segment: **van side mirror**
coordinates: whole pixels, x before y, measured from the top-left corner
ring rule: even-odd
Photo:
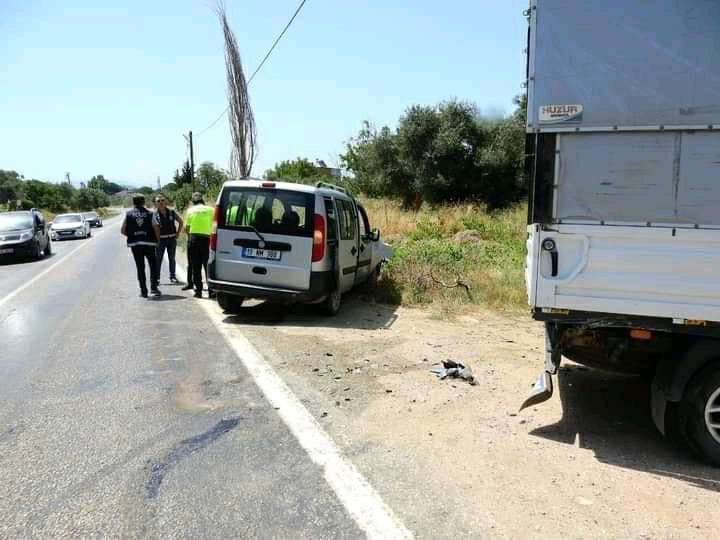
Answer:
[[[375,242],[379,241],[380,239],[380,233],[379,229],[374,229],[371,231],[370,238],[371,240]]]

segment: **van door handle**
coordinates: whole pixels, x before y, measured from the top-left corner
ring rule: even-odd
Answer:
[[[354,245],[351,250],[351,253],[353,256],[357,254],[357,252],[358,252],[356,247]]]

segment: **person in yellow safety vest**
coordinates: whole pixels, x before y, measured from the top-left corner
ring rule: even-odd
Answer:
[[[240,204],[229,207],[226,213],[226,224],[233,226],[245,226],[250,225],[253,223],[255,211],[256,210],[253,206],[249,206],[243,209],[244,211],[240,213],[240,221],[238,221],[238,212],[240,211],[242,202]]]
[[[208,276],[207,271],[209,255],[209,241],[212,228],[214,209],[204,204],[203,196],[198,192],[194,192],[191,197],[192,205],[187,211],[185,219],[185,230],[188,235],[188,255],[190,262],[192,279],[195,289],[195,298],[202,298],[203,283],[202,272],[204,267],[206,280]],[[208,295],[213,298],[213,292]]]

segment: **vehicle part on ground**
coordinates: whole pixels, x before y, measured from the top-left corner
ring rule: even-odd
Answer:
[[[240,312],[244,299],[243,297],[230,294],[222,292],[218,292],[216,296],[218,304],[225,313],[236,314]]]
[[[341,304],[342,294],[337,286],[336,288],[329,293],[322,304],[322,310],[325,315],[330,316],[334,316],[339,312],[341,308]]]

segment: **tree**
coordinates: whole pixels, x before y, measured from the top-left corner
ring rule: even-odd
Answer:
[[[433,204],[466,200],[477,200],[491,207],[501,207],[516,201],[524,194],[522,167],[524,148],[523,116],[525,108],[521,97],[516,100],[519,109],[509,117],[498,120],[483,119],[475,106],[466,102],[448,101],[433,107],[415,105],[407,109],[400,119],[395,132],[386,126],[377,131],[366,122],[358,135],[349,142],[345,154],[341,157],[346,167],[355,174],[356,181],[361,190],[371,196],[391,196],[401,199],[406,207],[417,206],[424,200]]]
[[[273,168],[266,171],[265,176],[271,179],[300,179],[315,178],[322,175],[321,170],[306,158],[297,157],[298,159],[282,161],[276,164]]]
[[[106,180],[103,175],[96,175],[91,178],[88,182],[86,188],[98,190],[110,195],[123,191],[123,187],[116,183]]]
[[[189,161],[187,159],[183,164],[181,173],[176,170],[175,174],[173,178],[174,183],[179,187],[183,185],[190,184],[192,183],[192,172]]]
[[[6,204],[21,198],[21,194],[22,176],[15,171],[10,171],[0,170],[0,204]]]
[[[87,211],[102,207],[108,206],[110,203],[109,197],[105,192],[98,189],[84,188],[78,191],[77,200],[77,208],[82,211]]]
[[[221,169],[217,168],[212,162],[203,162],[198,168],[196,176],[198,190],[204,193],[218,190],[227,179],[227,173]]]

